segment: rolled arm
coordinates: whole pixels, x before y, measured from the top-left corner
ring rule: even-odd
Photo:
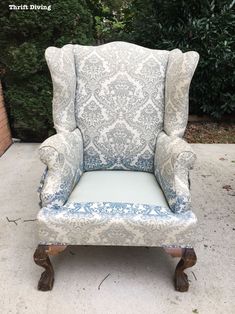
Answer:
[[[189,187],[189,170],[192,169],[194,163],[196,159],[196,156],[191,147],[187,142],[178,137],[167,136],[164,132],[161,132],[157,139],[155,155],[154,162],[154,173],[164,193],[170,207],[173,212],[178,213],[190,210],[191,204],[191,199]]]
[[[40,160],[47,166],[47,168],[42,178],[39,189],[40,205],[45,206],[49,204],[53,204],[64,205],[73,189],[81,177],[83,170],[83,143],[81,134],[79,130],[77,128],[72,132],[63,132],[52,136],[42,143],[39,149]]]

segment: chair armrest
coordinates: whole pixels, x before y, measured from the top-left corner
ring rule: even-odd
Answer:
[[[191,203],[191,199],[189,187],[189,169],[192,169],[194,163],[196,159],[196,156],[189,144],[180,138],[176,137],[172,137],[167,135],[163,132],[161,132],[157,139],[155,155],[154,162],[154,173],[164,193],[170,207],[172,211],[176,213],[180,213],[185,211],[190,210]]]
[[[73,189],[81,177],[83,170],[83,143],[81,134],[77,128],[72,132],[65,132],[54,135],[49,138],[42,143],[39,149],[40,160],[48,167],[42,178],[39,189],[40,205],[43,206],[50,204],[64,205]]]

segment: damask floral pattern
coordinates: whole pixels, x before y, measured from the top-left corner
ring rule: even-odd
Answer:
[[[193,151],[190,145],[179,137],[171,137],[167,136],[164,132],[161,132],[157,139],[156,150],[154,164],[154,172],[157,179],[165,195],[169,205],[172,211],[176,213],[186,212],[184,211],[190,210],[191,200],[190,192],[189,187],[189,169],[191,169],[196,159],[196,156]]]
[[[164,126],[164,130],[168,136],[176,136],[183,137],[187,124],[188,120],[188,111],[189,91],[190,83],[199,60],[199,54],[194,51],[183,53],[178,49],[175,49],[170,52],[169,57],[167,69],[166,79],[165,86],[165,109]]]
[[[165,75],[169,52],[162,50],[153,50],[122,42],[115,42],[96,47],[75,45],[74,48],[76,69],[77,73],[76,108],[76,120],[84,139],[84,170],[109,169],[139,170],[153,172],[153,162],[156,137],[163,127]]]
[[[155,205],[124,203],[113,203],[107,202],[91,203],[75,203],[67,204],[62,207],[57,205],[50,205],[41,209],[38,215],[39,225],[39,232],[41,243],[53,244],[60,243],[76,245],[120,245],[139,246],[143,245],[152,246],[164,246],[175,245],[185,247],[192,247],[193,243],[192,236],[197,219],[191,211],[179,214],[172,213],[170,209]]]
[[[188,93],[190,82],[198,60],[198,54],[194,52],[183,53],[177,49],[172,51],[153,50],[122,42],[115,42],[95,47],[67,45],[62,48],[49,47],[46,51],[46,57],[53,81],[53,117],[57,134],[46,140],[41,146],[39,151],[41,159],[47,166],[40,184],[39,191],[42,208],[38,216],[40,242],[48,244],[64,243],[69,244],[118,245],[174,246],[189,247],[193,245],[193,229],[197,219],[190,209],[190,194],[188,180],[188,172],[196,158],[189,145],[179,138],[183,135],[187,123],[188,107]],[[97,170],[103,169],[136,170],[154,173],[168,201],[169,208],[156,205],[106,202],[68,203],[68,198],[84,171]]]
[[[53,85],[53,119],[55,128],[57,132],[72,131],[76,128],[76,124],[74,110],[75,97],[76,85],[76,77],[73,48],[73,45],[66,45],[61,48],[51,47],[47,48],[45,53],[45,57],[51,74]]]
[[[74,131],[57,134],[49,138],[40,146],[39,153],[42,162],[46,164],[48,169],[44,173],[41,183],[39,191],[40,193],[40,202],[43,207],[50,204],[64,205],[73,189],[81,177],[83,170],[83,148],[82,139],[80,131],[77,129]]]

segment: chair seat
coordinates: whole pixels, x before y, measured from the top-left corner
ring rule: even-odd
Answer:
[[[154,175],[150,173],[126,171],[113,171],[97,171],[85,172],[71,194],[67,202],[64,206],[50,205],[41,209],[38,215],[39,227],[40,243],[47,244],[55,244],[59,243],[75,245],[113,245],[146,246],[164,246],[175,245],[185,247],[191,247],[193,227],[196,223],[196,216],[190,211],[178,214],[173,213],[169,208],[163,193],[156,180]]]
[[[166,207],[168,207],[165,197],[154,175],[151,173],[135,171],[124,171],[116,170],[109,171],[93,171],[85,172],[71,194],[67,203],[80,202],[117,202],[128,203],[151,204]]]

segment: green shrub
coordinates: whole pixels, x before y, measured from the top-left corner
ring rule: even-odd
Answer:
[[[0,41],[1,53],[0,58],[1,78],[3,83],[6,103],[10,118],[13,136],[20,138],[25,141],[41,141],[50,135],[54,133],[51,110],[52,92],[52,87],[50,75],[45,61],[44,54],[45,49],[49,46],[55,46],[60,47],[66,44],[71,43],[90,44],[94,43],[93,30],[93,21],[91,12],[85,0],[49,0],[44,0],[42,5],[52,5],[51,11],[9,11],[8,6],[12,1],[1,0],[0,23],[1,32],[0,37]],[[21,4],[22,0],[16,0],[13,2],[16,6]],[[28,0],[22,2],[29,5],[33,2]]]
[[[51,112],[52,90],[51,80],[44,57],[44,51],[49,46],[55,46],[59,47],[69,43],[91,44],[119,40],[130,41],[150,48],[163,49],[173,49],[177,47],[184,51],[195,50],[200,53],[201,58],[191,86],[190,101],[190,113],[199,114],[205,113],[217,118],[235,111],[234,82],[235,78],[234,71],[235,58],[234,49],[235,39],[234,34],[235,24],[234,1],[220,0],[126,0],[44,0],[42,5],[52,5],[52,11],[9,11],[8,6],[13,1],[1,0],[0,21],[0,46],[1,50],[0,59],[0,70],[13,136],[18,137],[26,141],[41,141],[54,132]],[[15,0],[14,5],[20,5],[22,0]],[[31,0],[25,0],[24,4],[32,4]]]
[[[204,113],[209,114],[215,118],[219,118],[225,114],[233,113],[235,109],[234,82],[235,84],[235,56],[234,52],[235,40],[234,32],[235,26],[234,1],[222,0],[193,0],[189,1],[181,0],[134,0],[130,6],[126,10],[126,24],[125,31],[130,41],[147,47],[161,49],[173,49],[177,47],[183,51],[195,50],[199,52],[200,56],[200,61],[192,83],[190,98],[190,112],[199,114]]]

